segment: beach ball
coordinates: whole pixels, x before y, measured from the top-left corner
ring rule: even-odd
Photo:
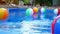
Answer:
[[[32,8],[28,8],[26,11],[26,16],[32,16],[33,14],[34,13]]]
[[[54,13],[58,15],[60,15],[60,9],[56,8],[55,10],[54,8]]]
[[[34,13],[38,13],[38,8],[36,7],[33,8]]]
[[[52,23],[52,34],[60,34],[60,15],[56,17]]]
[[[39,10],[43,13],[46,12],[46,8],[43,7]]]
[[[57,14],[58,14],[58,9],[56,9],[58,8],[54,9],[54,13]]]
[[[0,20],[4,20],[8,18],[8,10],[4,8],[0,8]]]

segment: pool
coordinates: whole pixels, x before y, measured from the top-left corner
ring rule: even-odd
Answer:
[[[9,17],[4,21],[0,21],[0,34],[53,34],[51,32],[51,28],[52,22],[54,18],[56,15],[53,13],[52,12],[52,11],[54,11],[49,9],[48,11],[48,8],[46,13],[40,13],[40,11],[39,9],[38,16],[35,20],[33,17],[30,18],[34,20],[31,20],[27,21],[26,18],[27,18],[25,14],[25,12],[27,8],[8,8],[9,13]],[[51,15],[55,15],[51,17],[47,16],[49,17],[46,16],[45,18],[41,19],[40,15],[41,16],[45,14],[46,14],[46,15],[51,12],[52,13]],[[48,12],[49,13],[47,13],[47,12]],[[50,11],[50,12],[49,12],[49,11]]]

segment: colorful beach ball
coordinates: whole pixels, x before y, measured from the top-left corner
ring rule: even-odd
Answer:
[[[39,10],[43,13],[46,12],[46,8],[43,7]]]
[[[4,20],[8,18],[8,10],[4,8],[0,8],[0,20]]]
[[[33,8],[34,13],[38,13],[38,8],[36,7]]]
[[[34,13],[32,8],[28,8],[26,11],[26,16],[32,16],[33,14]]]
[[[58,8],[54,9],[54,13],[57,14],[58,14],[58,9],[56,9]]]
[[[60,15],[56,17],[52,23],[52,34],[60,34]]]

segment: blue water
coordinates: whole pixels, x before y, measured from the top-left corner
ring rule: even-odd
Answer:
[[[0,34],[51,34],[51,24],[52,24],[52,22],[55,16],[57,16],[52,12],[53,10],[51,10],[51,13],[50,13],[50,10],[49,11],[47,10],[47,12],[42,14],[42,13],[40,13],[40,9],[38,13],[38,17],[35,19],[32,16],[28,21],[27,19],[30,18],[25,15],[26,8],[10,8],[8,10],[9,11],[9,17],[5,21],[0,21]],[[44,16],[44,14],[46,15]],[[42,15],[42,16],[39,15]],[[50,14],[52,14],[50,15]],[[26,18],[28,18],[26,19]],[[43,17],[42,16],[43,16]],[[31,20],[30,20],[31,19]]]
[[[9,22],[4,24],[1,24],[0,27],[1,25],[0,30],[0,34],[51,34],[51,21],[46,20],[48,21],[42,20],[36,20],[32,21],[23,21],[20,23],[17,22],[15,23],[10,22],[9,24]]]

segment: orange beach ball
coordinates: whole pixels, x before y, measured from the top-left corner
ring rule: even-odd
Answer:
[[[4,8],[0,8],[0,20],[4,20],[8,18],[8,10]]]
[[[38,8],[36,7],[33,8],[34,13],[38,13]]]

